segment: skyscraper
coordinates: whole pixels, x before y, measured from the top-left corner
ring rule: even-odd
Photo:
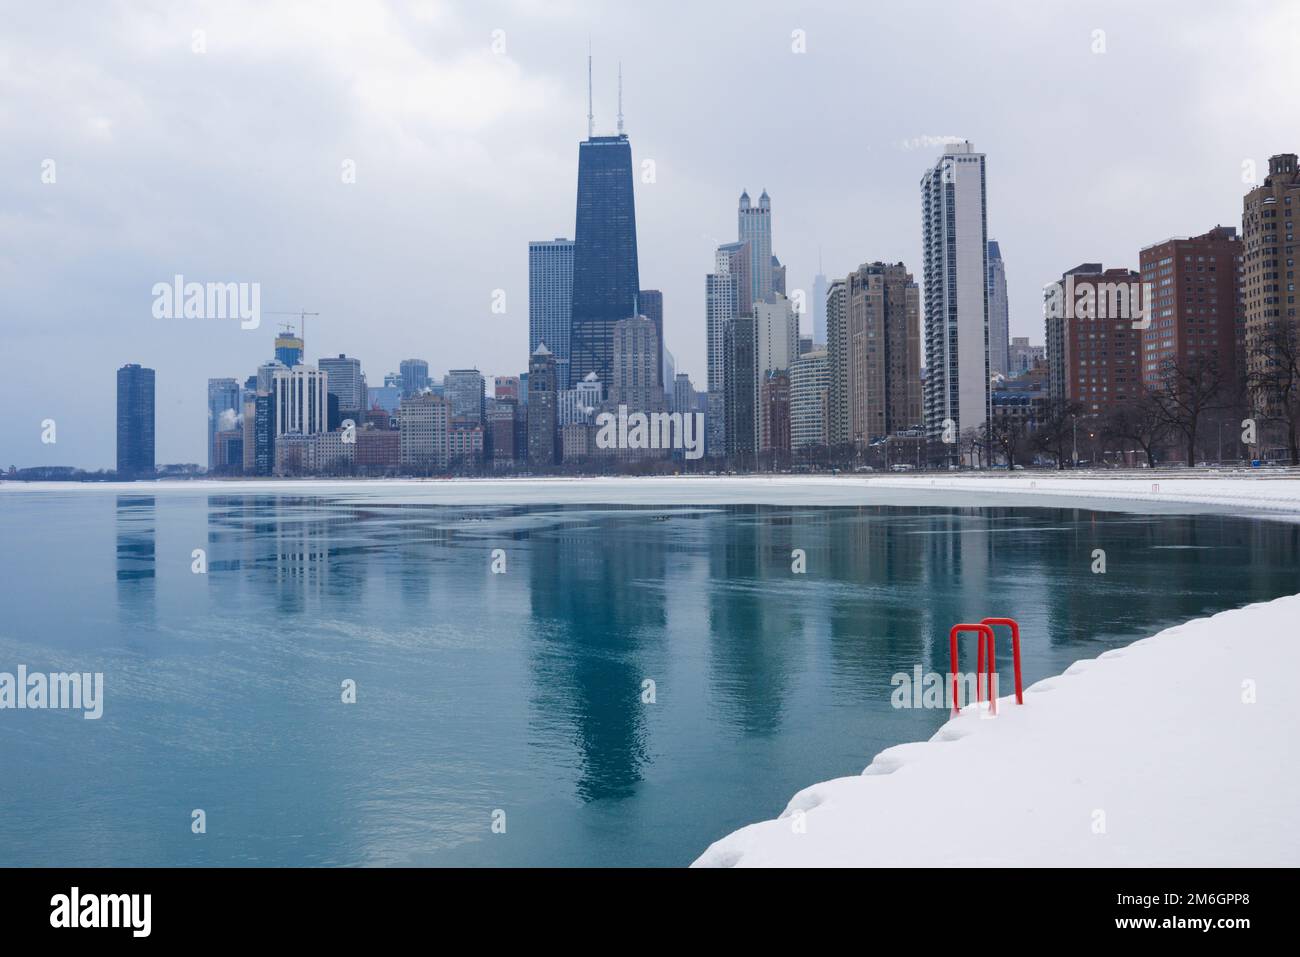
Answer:
[[[241,408],[241,390],[239,382],[233,378],[210,378],[207,384],[207,465],[209,470],[214,469],[216,451],[214,441],[217,432],[230,430],[236,427]]]
[[[287,325],[282,328],[275,341],[275,359],[290,369],[304,362],[305,343],[303,338],[294,333],[290,327]]]
[[[429,366],[425,360],[411,358],[402,360],[399,365],[399,370],[401,381],[402,396],[407,397],[418,393],[429,385]]]
[[[250,475],[255,474],[256,464],[256,419],[257,375],[248,378],[244,384],[242,402],[242,429],[243,449],[242,470],[244,474]]]
[[[648,289],[639,291],[637,305],[639,314],[648,318],[654,323],[658,340],[659,352],[656,365],[656,374],[662,384],[664,380],[663,293],[658,290]]]
[[[695,392],[688,373],[677,373],[674,380],[672,410],[685,414],[695,412]]]
[[[275,392],[263,392],[259,390],[255,399],[254,446],[254,456],[253,473],[260,476],[270,476],[273,472],[275,464],[275,441],[276,433]]]
[[[484,423],[485,401],[485,377],[476,369],[449,370],[444,379],[444,394],[451,404],[452,418],[480,425]]]
[[[626,405],[631,412],[645,412],[662,410],[664,402],[663,388],[656,370],[659,349],[657,331],[654,323],[646,315],[622,320],[615,324],[612,378],[609,384],[609,402],[613,405]]]
[[[791,449],[796,450],[806,446],[824,446],[828,444],[826,430],[829,400],[829,376],[827,352],[823,349],[816,349],[802,355],[792,366],[790,376],[790,395]]]
[[[356,423],[360,422],[361,414],[366,408],[366,387],[359,359],[340,354],[336,357],[322,357],[317,364],[319,369],[327,375],[327,392],[336,397],[341,417],[350,418]]]
[[[724,328],[725,358],[724,380],[725,454],[741,467],[752,467],[757,450],[757,364],[756,321],[751,317],[741,316],[727,321]]]
[[[827,342],[826,311],[826,297],[828,289],[827,278],[822,272],[819,258],[819,269],[813,280],[812,299],[812,330],[813,342],[816,347],[824,347]]]
[[[878,262],[863,265],[847,277],[845,291],[848,343],[847,384],[849,439],[860,447],[886,436],[921,425],[920,332],[918,287],[904,265]]]
[[[997,241],[989,241],[987,262],[989,330],[989,376],[996,374],[1009,375],[1009,312],[1005,268]]]
[[[662,348],[663,361],[662,366],[662,385],[664,389],[665,398],[670,402],[675,392],[676,362],[672,353],[667,348]]]
[[[768,432],[769,420],[761,392],[773,372],[787,372],[798,357],[798,317],[794,312],[792,303],[779,293],[773,293],[772,301],[756,301],[754,305],[756,348],[754,389],[755,425],[757,446],[759,450],[766,450],[772,447]],[[788,407],[788,377],[785,381],[785,399]]]
[[[844,446],[851,441],[849,391],[850,340],[847,317],[847,285],[845,280],[837,279],[831,283],[827,293],[826,306],[828,369],[828,396],[827,442],[830,447]]]
[[[750,259],[748,243],[738,242],[719,246],[715,253],[714,271],[706,276],[707,393],[706,446],[709,455],[722,455],[726,446],[725,432],[726,414],[725,379],[725,324],[738,316],[752,316],[753,302],[749,277]]]
[[[567,387],[569,370],[572,316],[575,242],[566,238],[557,238],[551,241],[533,241],[529,243],[529,351],[530,355],[544,342],[556,360],[561,388]]]
[[[752,206],[747,191],[742,190],[738,206],[738,242],[749,243],[750,285],[752,302],[770,299],[774,289],[770,198],[764,189],[760,197],[758,206]]]
[[[276,439],[286,435],[313,435],[327,430],[328,404],[327,375],[314,367],[301,364],[291,369],[278,370],[274,373],[273,386],[275,420],[274,435]]]
[[[555,358],[544,344],[540,344],[530,357],[529,370],[527,417],[527,457],[530,465],[547,466],[556,464],[556,441],[558,414],[557,368]]]
[[[116,444],[117,473],[124,478],[151,477],[155,471],[155,370],[128,363],[117,371]]]
[[[277,359],[274,359],[259,365],[257,373],[256,390],[259,394],[271,392],[275,373],[279,370],[286,370],[290,368]]]
[[[956,437],[980,429],[990,416],[988,337],[988,243],[986,218],[985,157],[968,142],[946,145],[943,155],[921,180],[925,327],[927,377],[924,388],[924,414],[926,434],[932,438],[943,438],[946,422],[951,420]]]
[[[605,382],[611,376],[614,323],[636,315],[639,278],[631,150],[627,135],[621,133],[614,136],[590,136],[580,144],[573,265],[572,309],[569,382],[580,381],[593,370]]]
[[[786,295],[786,268],[774,254],[771,259],[772,265],[773,277],[772,282],[773,292],[782,295]]]
[[[1263,183],[1250,190],[1244,197],[1242,222],[1243,250],[1241,285],[1244,304],[1244,358],[1247,371],[1257,376],[1264,374],[1275,359],[1270,343],[1279,330],[1291,329],[1300,336],[1300,315],[1297,311],[1295,287],[1294,224],[1296,216],[1295,209],[1300,206],[1300,170],[1295,153],[1270,156],[1268,174]],[[1263,396],[1256,396],[1257,405]]]
[[[789,453],[791,446],[791,387],[789,373],[783,369],[763,373],[759,399],[761,428],[760,450],[766,453]]]

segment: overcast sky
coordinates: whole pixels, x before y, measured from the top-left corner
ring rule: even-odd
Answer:
[[[618,60],[624,64],[624,111],[636,166],[653,159],[656,182],[636,184],[641,286],[664,291],[666,344],[700,388],[704,383],[704,280],[716,244],[735,239],[735,205],[742,187],[772,195],[774,251],[788,267],[788,287],[810,289],[820,250],[827,276],[843,275],[864,260],[902,261],[920,278],[919,179],[949,136],[968,138],[988,156],[988,222],[1006,261],[1013,333],[1042,342],[1041,285],[1082,260],[1136,268],[1142,245],[1240,221],[1244,163],[1300,148],[1300,4],[1151,2],[874,3],[261,2],[211,3],[4,3],[0,47],[0,404],[0,464],[114,466],[115,369],[129,361],[157,369],[157,462],[206,462],[206,379],[247,376],[270,356],[278,317],[265,315],[257,331],[222,320],[154,319],[152,287],[178,273],[193,281],[260,282],[262,311],[308,309],[308,361],[339,352],[359,356],[372,386],[408,355],[428,359],[434,372],[475,365],[487,375],[520,373],[527,364],[527,241],[573,235],[577,145],[586,133],[586,51],[593,44],[597,133],[614,131]],[[41,420],[57,421],[57,444],[41,444]],[[504,315],[491,311],[495,289],[506,291]],[[792,51],[794,30],[806,36],[806,53]],[[355,163],[355,183],[342,182],[346,160]]]

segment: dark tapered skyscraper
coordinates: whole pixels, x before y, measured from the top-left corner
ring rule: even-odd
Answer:
[[[595,371],[603,383],[610,381],[612,369],[613,328],[617,321],[635,316],[639,282],[631,149],[626,134],[614,136],[591,136],[580,144],[573,268],[570,382],[581,382],[588,373]]]
[[[117,471],[121,477],[151,477],[155,471],[155,370],[128,363],[117,371]]]

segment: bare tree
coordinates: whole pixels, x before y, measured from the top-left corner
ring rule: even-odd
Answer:
[[[1162,371],[1160,383],[1151,393],[1169,430],[1184,440],[1189,468],[1196,463],[1196,445],[1198,429],[1207,415],[1225,407],[1226,384],[1217,361],[1209,357],[1196,357],[1185,360],[1167,361]]]
[[[975,468],[982,469],[985,461],[986,433],[985,428],[972,428],[963,431],[959,437],[958,447],[962,456],[972,463]]]
[[[1142,388],[1136,396],[1127,400],[1116,407],[1103,419],[1101,426],[1102,434],[1108,439],[1135,443],[1144,451],[1149,467],[1155,467],[1155,451],[1168,436],[1169,428],[1161,405],[1149,390]]]
[[[1008,470],[1013,470],[1018,452],[1023,448],[1028,436],[1028,428],[1025,419],[1008,415],[999,416],[995,415],[985,424],[985,440],[989,449],[990,467],[995,463],[995,452],[1004,458]]]
[[[1075,401],[1053,399],[1048,404],[1046,412],[1033,432],[1031,438],[1031,445],[1037,451],[1054,456],[1058,470],[1064,469],[1067,455],[1067,449],[1071,447],[1077,418],[1083,411],[1082,405]]]
[[[1250,368],[1247,377],[1247,385],[1257,416],[1267,422],[1278,423],[1285,428],[1291,465],[1300,465],[1300,341],[1294,324],[1287,322],[1269,327],[1252,350]]]

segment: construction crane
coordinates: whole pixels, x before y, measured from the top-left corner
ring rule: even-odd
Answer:
[[[301,310],[296,312],[276,311],[271,311],[264,314],[269,315],[294,316],[298,317],[300,322],[298,332],[299,336],[303,341],[304,360],[305,358],[305,320],[307,316],[318,317],[321,313]]]

